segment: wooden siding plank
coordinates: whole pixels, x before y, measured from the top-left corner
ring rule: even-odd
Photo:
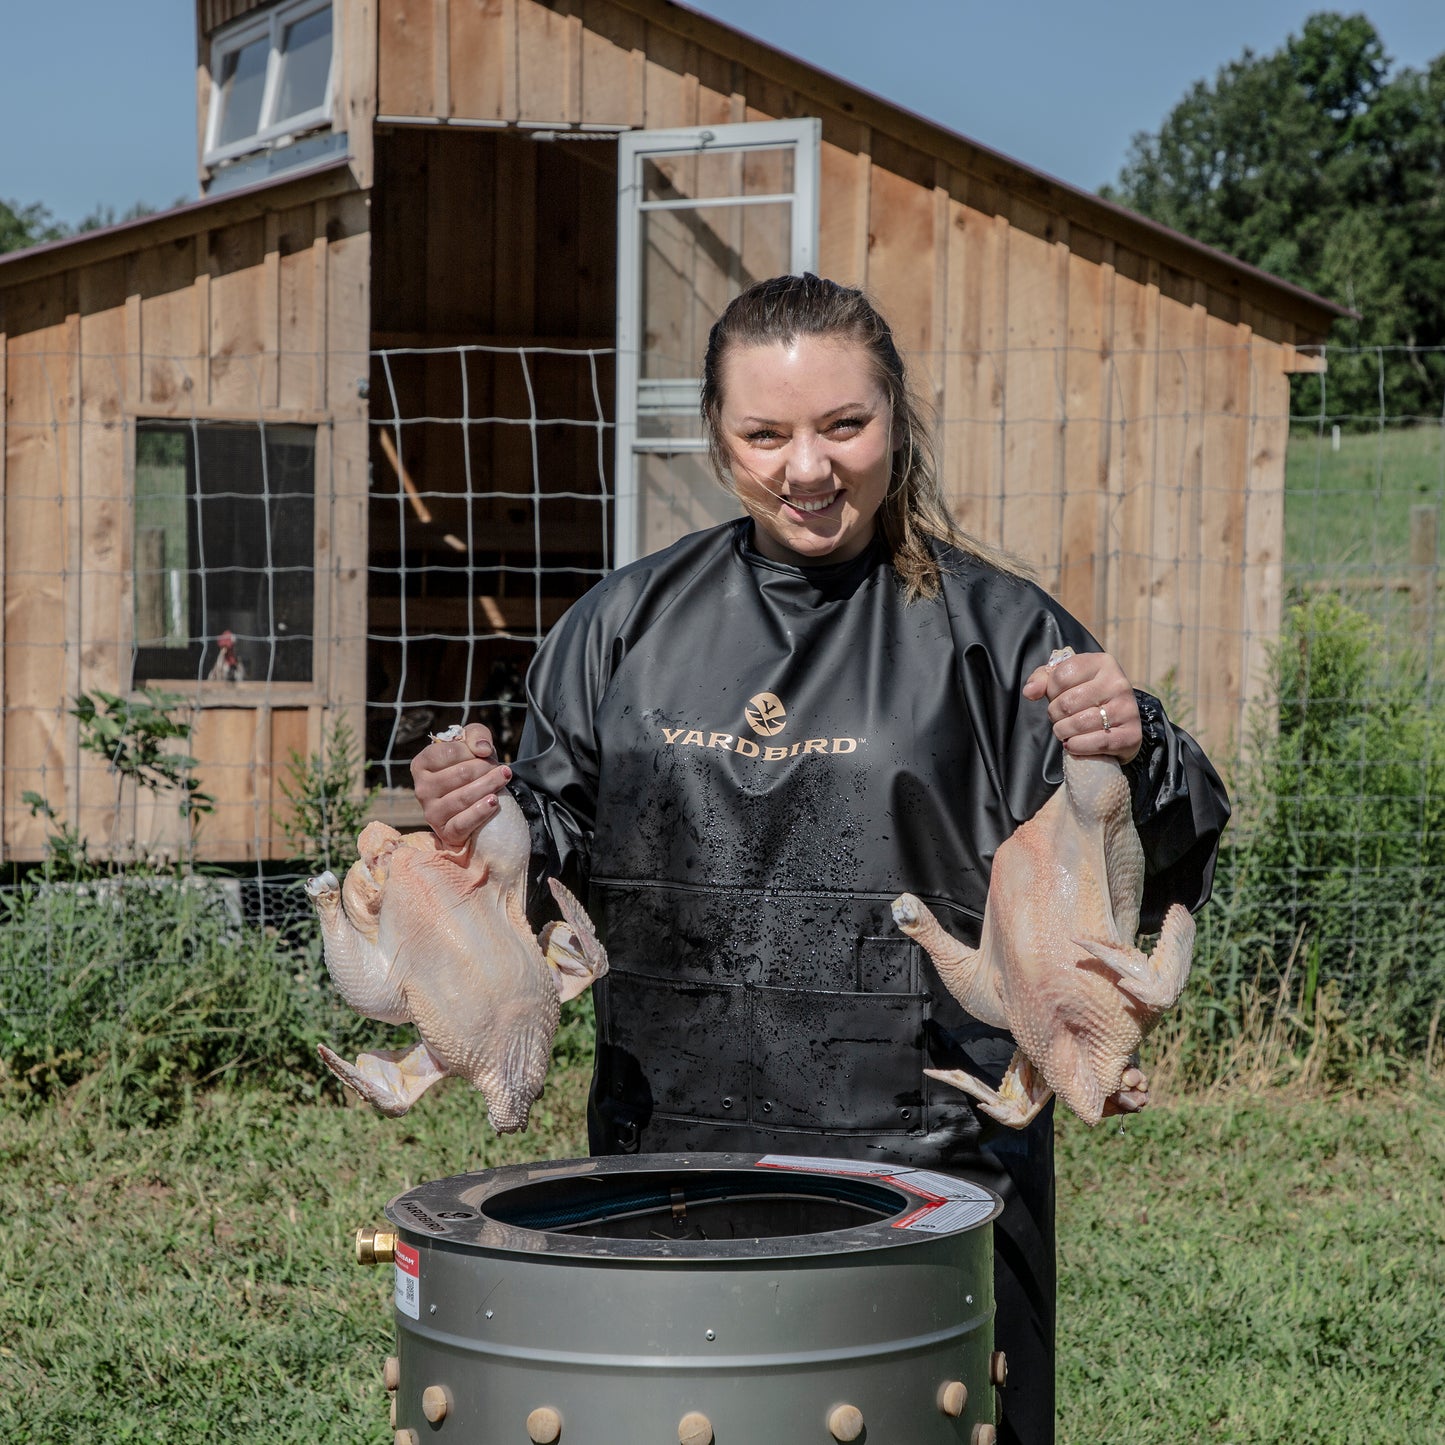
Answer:
[[[950,204],[945,394],[940,427],[941,463],[945,494],[962,529],[980,540],[998,545],[1002,535],[1005,426],[1004,387],[1004,337],[1007,321],[1007,222],[954,200]]]
[[[329,342],[327,326],[328,310],[327,284],[328,280],[328,207],[323,201],[313,204],[313,238],[310,249],[311,275],[310,287],[312,384],[311,389],[312,406],[319,411],[328,405],[327,377]]]
[[[379,29],[378,0],[346,0],[340,7],[340,31],[336,40],[340,65],[336,106],[338,128],[345,131],[351,163],[349,169],[358,188],[369,189],[374,185],[374,137],[379,95]]]
[[[638,100],[634,92],[635,57],[643,52],[644,24],[640,17],[623,10],[609,0],[584,0],[582,14],[584,28],[581,40],[581,121],[588,124],[627,125],[632,123]]]
[[[83,427],[81,404],[81,346],[78,273],[72,270],[63,276],[66,319],[64,342],[65,370],[64,395],[64,423],[60,431],[65,465],[60,473],[70,502],[66,517],[66,575],[64,579],[65,633],[62,704],[82,693],[83,601],[81,581],[85,570],[85,502],[82,483]],[[77,784],[80,758],[79,729],[75,721],[67,720],[66,760],[72,815],[81,804]]]
[[[75,691],[93,694],[98,689],[122,695],[130,685],[133,598],[131,557],[135,523],[126,485],[130,436],[126,423],[122,357],[126,342],[126,265],[118,259],[78,271],[78,350],[79,417],[76,439],[76,476],[80,557],[74,589],[77,598]],[[117,835],[116,782],[104,767],[94,770],[80,753],[72,821],[94,845],[115,847],[130,841]]]
[[[203,398],[196,390],[203,380],[198,339],[203,332],[197,317],[205,302],[198,276],[205,240],[204,235],[144,249],[135,256],[134,275],[139,294],[142,384],[138,402],[159,415],[190,415]]]
[[[569,83],[565,59],[567,43],[568,18],[530,0],[522,0],[516,7],[517,105],[515,113],[518,120],[559,124],[567,121]]]
[[[1057,491],[1056,452],[1060,442],[1061,344],[1056,253],[1052,243],[1011,223],[1008,238],[1007,308],[1007,348],[1004,363],[1006,408],[1003,545],[1038,568],[1041,582],[1051,591],[1058,590],[1061,498]]]
[[[426,256],[429,243],[427,193],[433,136],[419,131],[403,131],[387,134],[379,142],[377,160],[378,184],[372,196],[371,224],[375,238],[375,325],[380,332],[421,332],[426,329],[427,269],[417,258]],[[488,210],[477,229],[489,235],[494,224]]]
[[[318,409],[324,405],[324,395],[318,395],[317,276],[316,248],[316,206],[309,205],[278,212],[268,238],[267,266],[275,269],[276,302],[275,355],[271,370],[277,382],[267,405],[276,409],[300,404]]]
[[[192,754],[197,759],[196,776],[200,787],[214,799],[214,810],[199,820],[196,841],[204,856],[214,861],[253,862],[260,856],[260,837],[269,831],[269,821],[262,817],[266,795],[264,772],[269,750],[260,740],[268,731],[268,707],[202,708],[193,713]]]
[[[589,142],[608,153],[610,169],[583,164],[579,169],[579,206],[576,221],[578,236],[578,302],[577,337],[604,337],[615,345],[616,317],[616,262],[617,242],[616,145]],[[613,399],[610,391],[605,396],[609,418],[612,413]]]
[[[578,296],[584,248],[578,223],[582,164],[557,145],[545,144],[536,148],[536,241],[537,251],[534,320],[539,335],[558,337],[561,341],[577,336]]]
[[[1129,675],[1153,691],[1167,690],[1171,677],[1175,688],[1190,689],[1196,674],[1195,640],[1186,636],[1184,613],[1191,592],[1193,539],[1197,535],[1198,469],[1203,386],[1196,340],[1197,322],[1191,307],[1161,296],[1155,411],[1156,415],[1153,500],[1147,544],[1148,630],[1143,664]]]
[[[383,115],[438,117],[435,83],[435,36],[438,19],[435,0],[385,0],[379,15],[377,80],[379,113]]]
[[[1242,328],[1249,337],[1249,398],[1242,599],[1242,641],[1240,659],[1240,698],[1233,728],[1242,748],[1248,748],[1253,707],[1264,699],[1268,689],[1268,647],[1279,635],[1282,622],[1285,470],[1289,425],[1290,383],[1282,364],[1281,347]]]
[[[679,128],[697,124],[699,85],[695,61],[689,58],[695,48],[679,36],[661,26],[651,25],[646,29],[644,94],[645,100],[645,126],[650,129]]]
[[[0,289],[0,569],[7,561],[6,542],[7,455],[8,451],[10,406],[8,377],[9,337],[6,317],[7,293]],[[4,778],[8,769],[6,686],[6,624],[7,602],[5,574],[0,570],[0,779]],[[8,815],[6,790],[0,785],[0,862],[8,857]]]
[[[444,118],[452,116],[452,106],[450,90],[450,35],[449,0],[433,0],[434,10],[432,30],[434,115]]]
[[[494,294],[492,312],[497,330],[528,335],[534,331],[534,297],[536,281],[536,162],[534,142],[512,136],[498,137],[496,183],[496,203],[493,209]]]
[[[276,388],[270,373],[274,365],[274,322],[275,292],[267,286],[265,217],[211,232],[209,256],[209,391],[206,404],[260,412]]]
[[[69,489],[71,436],[75,422],[72,374],[74,344],[65,304],[66,280],[62,274],[8,293],[5,321],[8,327],[4,563],[6,642],[4,710],[7,718],[3,783],[7,857],[33,860],[43,856],[47,828],[44,820],[33,818],[21,795],[30,790],[43,796],[62,819],[70,817],[72,776],[66,761],[72,721],[65,715],[69,554],[75,500]]]
[[[500,120],[504,117],[504,73],[508,30],[503,7],[494,0],[448,0],[448,71],[451,114],[457,118]]]
[[[291,851],[282,824],[291,816],[293,809],[281,790],[281,783],[288,779],[293,753],[303,758],[320,748],[311,746],[312,712],[306,709],[277,707],[270,712],[270,742],[265,772],[265,789],[266,807],[264,821],[267,856],[283,859]]]
[[[1127,675],[1147,682],[1149,660],[1149,599],[1153,581],[1151,555],[1154,510],[1158,502],[1157,437],[1160,421],[1155,409],[1159,363],[1159,297],[1157,282],[1146,268],[1140,281],[1116,272],[1114,319],[1116,344],[1110,385],[1111,457],[1110,495],[1116,505],[1112,514],[1111,543],[1118,559],[1110,585],[1110,612],[1117,656]]]
[[[371,239],[367,227],[368,213],[364,197],[343,197],[334,202],[326,293],[330,367],[328,389],[334,421],[329,443],[330,475],[318,478],[317,553],[326,559],[330,593],[317,596],[325,629],[317,644],[317,681],[330,714],[344,718],[357,738],[365,737],[367,634],[369,467],[368,402],[359,392],[358,379],[367,377],[370,334]]]
[[[281,316],[280,219],[277,212],[269,212],[263,219],[263,245],[257,301],[259,311],[260,369],[257,405],[275,409],[281,405],[279,363]]]
[[[1108,434],[1105,419],[1105,379],[1112,339],[1112,274],[1069,253],[1064,256],[1067,280],[1067,350],[1065,356],[1065,426],[1062,449],[1063,477],[1063,512],[1059,594],[1060,600],[1108,646]]]
[[[1243,735],[1238,707],[1245,691],[1244,659],[1248,649],[1246,606],[1248,539],[1249,428],[1251,340],[1249,330],[1208,315],[1205,327],[1205,414],[1203,432],[1199,605],[1190,622],[1200,638],[1195,712],[1201,736],[1218,756],[1233,755]]]
[[[896,343],[910,361],[928,367],[932,349],[934,217],[932,192],[875,163],[871,169],[869,192],[869,246],[865,284],[893,330]],[[931,377],[918,376],[923,391],[931,389]]]

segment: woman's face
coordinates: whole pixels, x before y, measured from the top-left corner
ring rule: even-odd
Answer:
[[[893,466],[892,411],[867,349],[852,341],[804,336],[793,341],[731,347],[722,361],[720,422],[737,495],[755,524],[755,546],[767,558],[796,565],[847,561],[860,554],[874,535],[876,515],[887,493]]]

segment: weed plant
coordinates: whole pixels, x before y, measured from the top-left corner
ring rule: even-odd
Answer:
[[[1275,1082],[1299,1073],[1331,1085],[1354,1081],[1362,1087],[1398,1074],[1403,1060],[1433,1046],[1445,993],[1445,738],[1417,678],[1386,655],[1373,622],[1331,595],[1316,595],[1289,608],[1282,640],[1271,656],[1271,694],[1255,716],[1246,760],[1232,781],[1237,811],[1220,853],[1213,902],[1201,917],[1195,969],[1181,1015],[1166,1024],[1162,1039],[1183,1077],[1197,1087],[1273,1061]]]

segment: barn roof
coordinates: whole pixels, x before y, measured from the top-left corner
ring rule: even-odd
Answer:
[[[988,147],[900,105],[797,58],[675,0],[613,0],[618,5],[716,53],[731,57],[804,98],[867,126],[985,183],[1160,263],[1200,279],[1221,292],[1292,321],[1309,334],[1298,339],[1325,338],[1335,320],[1358,317],[1354,311]],[[296,197],[335,194],[353,186],[346,160],[339,158],[319,166],[130,221],[0,256],[0,285],[8,285],[266,211]]]
[[[614,0],[618,4],[697,43],[745,62],[749,67],[856,120],[1083,227],[1205,281],[1223,291],[1290,318],[1323,339],[1336,319],[1359,319],[1356,312],[1119,205],[1005,155],[894,102],[799,59],[675,0]]]
[[[355,187],[344,155],[320,165],[214,196],[209,196],[162,211],[0,255],[0,286],[14,285],[28,279],[115,256],[264,213],[271,209],[341,193]]]

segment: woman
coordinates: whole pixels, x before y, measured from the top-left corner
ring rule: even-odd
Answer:
[[[573,607],[541,647],[528,677],[528,721],[515,765],[499,766],[484,727],[424,750],[412,770],[427,822],[448,841],[460,841],[495,812],[497,791],[509,786],[533,824],[537,885],[549,871],[586,895],[612,964],[598,993],[598,1052],[588,1120],[594,1152],[740,1150],[870,1158],[955,1170],[994,1188],[1006,1202],[995,1236],[997,1341],[1009,1359],[1003,1438],[1052,1439],[1054,1280],[1052,1110],[1018,1133],[979,1118],[965,1097],[922,1072],[959,1067],[997,1082],[1014,1049],[1010,1037],[965,1015],[890,916],[891,899],[911,889],[956,936],[976,944],[993,852],[1059,783],[1060,747],[1125,765],[1149,865],[1145,927],[1171,902],[1204,903],[1228,802],[1206,759],[1064,610],[990,551],[958,533],[941,498],[929,444],[888,328],[861,293],[809,275],[763,281],[736,299],[712,328],[701,395],[714,468],[745,514],[615,572]],[[1069,644],[1078,655],[1050,671],[1049,653]],[[1143,1096],[1131,1089],[1113,1108],[1136,1107]]]

